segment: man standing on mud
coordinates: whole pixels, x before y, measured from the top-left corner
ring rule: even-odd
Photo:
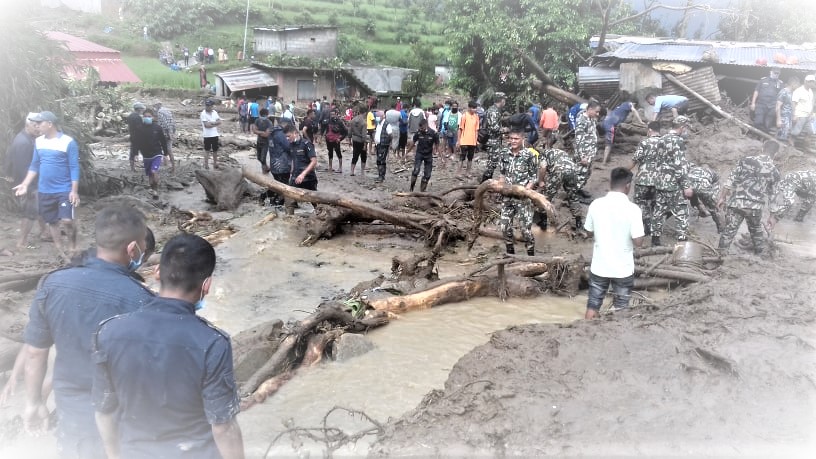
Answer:
[[[9,179],[16,186],[23,182],[27,174],[33,155],[35,140],[39,133],[36,124],[28,119],[34,117],[37,113],[29,113],[22,130],[14,138],[4,158],[4,176]],[[39,217],[38,212],[37,189],[32,189],[29,193],[19,198],[19,205],[22,218],[20,229],[20,237],[17,243],[17,248],[22,249],[28,247],[28,238],[35,221],[40,220],[40,236],[45,236],[45,224]]]
[[[775,125],[776,115],[776,103],[779,92],[783,89],[783,85],[779,78],[780,72],[780,67],[773,67],[770,71],[769,76],[761,78],[757,84],[753,93],[750,108],[753,113],[753,123],[756,128],[766,133],[770,131],[771,126]]]
[[[418,130],[412,137],[409,152],[415,148],[416,150],[410,185],[410,191],[414,191],[417,178],[421,167],[423,168],[423,176],[420,187],[420,192],[425,192],[432,173],[433,165],[433,148],[439,144],[439,135],[428,127],[428,120],[422,119],[419,123]]]
[[[284,132],[290,145],[289,149],[292,160],[292,171],[290,179],[290,185],[294,187],[313,191],[317,189],[318,180],[315,171],[317,160],[314,145],[308,140],[302,137],[295,126],[291,123],[284,126]],[[294,215],[295,203],[292,199],[286,202],[286,215]]]
[[[502,149],[499,166],[501,175],[499,179],[500,183],[510,185],[518,185],[530,190],[537,183],[538,171],[537,161],[532,152],[523,146],[525,136],[523,131],[515,130],[510,133],[508,138],[509,148]],[[508,254],[514,254],[514,236],[512,227],[514,219],[518,222],[524,240],[528,255],[533,256],[535,252],[535,240],[532,232],[533,206],[529,198],[514,198],[504,196],[502,202],[500,225]]]
[[[634,201],[641,210],[645,234],[651,235],[651,217],[654,209],[655,195],[655,185],[657,177],[658,163],[658,147],[660,143],[660,121],[648,122],[647,137],[641,140],[632,158],[632,162],[629,168],[630,172],[637,166],[638,170],[635,180],[634,193]]]
[[[33,157],[26,176],[21,184],[13,188],[18,196],[25,196],[31,183],[38,178],[38,198],[39,214],[48,226],[55,246],[60,256],[67,260],[70,259],[63,249],[61,241],[61,228],[67,234],[70,252],[76,252],[77,230],[74,220],[74,209],[79,205],[80,199],[78,192],[80,172],[78,143],[73,139],[59,130],[58,119],[51,111],[44,111],[29,119],[37,124],[41,136],[36,139]]]
[[[135,157],[139,154],[138,145],[138,138],[142,125],[142,114],[146,107],[145,105],[139,102],[135,102],[133,105],[133,110],[126,119],[129,136],[129,158],[131,169],[131,171],[136,171],[135,164]]]
[[[576,121],[574,151],[575,162],[578,169],[576,174],[577,186],[581,195],[585,198],[592,197],[582,188],[584,188],[591,174],[592,168],[592,163],[597,153],[598,136],[596,122],[600,109],[600,104],[595,101],[590,101],[587,105],[586,110],[580,113]]]
[[[725,222],[724,229],[721,235],[718,248],[722,256],[726,254],[743,220],[745,220],[754,246],[755,253],[762,254],[766,246],[766,240],[762,223],[762,209],[766,199],[772,199],[775,186],[780,181],[780,175],[773,160],[779,149],[779,144],[775,141],[766,141],[763,146],[763,154],[744,158],[739,161],[721,190],[717,206],[722,209],[725,205],[726,199],[730,197],[725,212]]]
[[[170,171],[171,173],[175,171],[175,160],[173,154],[173,141],[176,135],[176,127],[173,115],[171,111],[168,108],[164,107],[161,101],[157,101],[153,104],[158,124],[162,129],[165,137],[165,146],[164,151],[170,161]]]
[[[651,217],[651,246],[660,246],[663,227],[668,214],[675,216],[678,241],[687,241],[689,210],[687,199],[694,195],[688,175],[690,166],[685,155],[686,148],[685,137],[688,132],[690,120],[682,115],[675,118],[672,123],[672,129],[665,135],[661,137],[658,147],[658,152],[655,185],[655,197],[654,210]]]
[[[634,265],[633,248],[642,246],[644,233],[641,211],[638,206],[630,202],[628,198],[632,180],[632,172],[626,168],[618,167],[612,170],[610,178],[610,190],[607,195],[592,202],[588,210],[584,229],[595,238],[591,263],[587,307],[584,319],[596,318],[611,284],[614,295],[614,308],[619,309],[628,307],[634,282]]]
[[[161,285],[159,294],[138,311],[116,316],[102,322],[91,340],[95,366],[93,376],[93,401],[96,412],[96,422],[109,458],[157,458],[244,459],[242,432],[236,420],[240,404],[233,373],[232,353],[229,336],[195,314],[201,309],[210,290],[216,260],[215,251],[209,242],[196,235],[181,234],[168,241],[163,250],[158,275]]]
[[[374,182],[383,183],[387,169],[387,159],[393,139],[398,133],[398,129],[394,130],[381,111],[379,116],[382,120],[376,128],[374,136],[374,140],[376,155],[376,161],[378,172],[378,177]]]
[[[506,95],[502,92],[495,92],[494,103],[486,112],[484,116],[485,127],[488,137],[486,147],[488,163],[482,177],[482,182],[493,178],[494,172],[501,158],[501,139],[502,135],[501,128],[501,112],[506,102]]]
[[[146,249],[146,228],[143,214],[131,207],[123,206],[105,208],[97,214],[95,223],[96,245],[96,256],[88,259],[80,266],[55,271],[44,278],[30,307],[30,320],[25,329],[25,367],[26,405],[23,417],[26,430],[33,432],[46,429],[49,415],[42,393],[50,347],[55,345],[56,353],[53,374],[53,386],[58,417],[57,438],[61,458],[105,458],[104,449],[95,425],[91,394],[93,368],[91,350],[92,335],[100,322],[116,315],[137,310],[153,298],[153,294],[129,274],[142,263]]]
[[[212,151],[213,168],[218,170],[217,156],[217,152],[219,148],[219,135],[218,128],[221,124],[221,119],[217,112],[213,109],[214,102],[208,98],[205,103],[205,108],[200,115],[200,120],[202,124],[204,145],[204,168],[209,170],[209,155]]]

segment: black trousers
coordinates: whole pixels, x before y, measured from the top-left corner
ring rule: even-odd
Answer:
[[[367,159],[367,154],[365,146],[365,142],[352,141],[352,148],[353,148],[352,152],[353,154],[351,162],[352,165],[356,165],[359,158],[364,165]]]

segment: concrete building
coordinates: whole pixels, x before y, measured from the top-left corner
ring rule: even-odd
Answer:
[[[253,29],[254,35],[254,49],[256,55],[283,54],[316,58],[333,58],[337,56],[338,36],[338,28],[333,26],[289,26],[280,28],[273,28],[257,27]]]

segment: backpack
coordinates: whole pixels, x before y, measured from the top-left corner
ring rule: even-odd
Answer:
[[[526,113],[517,113],[508,118],[508,123],[511,128],[512,129],[525,131],[529,126],[529,122]]]

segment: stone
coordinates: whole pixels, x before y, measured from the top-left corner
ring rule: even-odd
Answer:
[[[333,360],[342,362],[364,354],[375,348],[375,346],[368,338],[363,335],[352,333],[345,333],[335,342],[332,348],[331,356]]]

